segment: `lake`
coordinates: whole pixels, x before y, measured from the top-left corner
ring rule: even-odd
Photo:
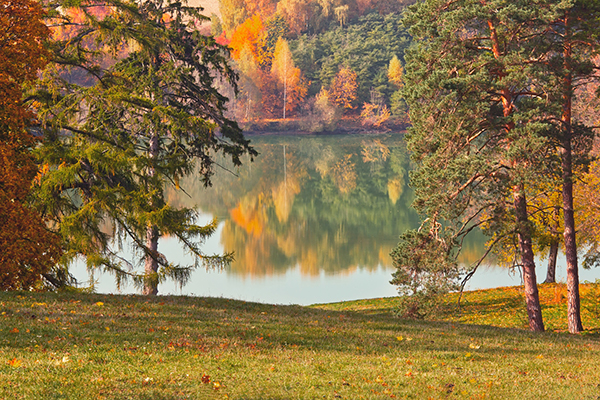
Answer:
[[[410,161],[401,134],[355,135],[291,136],[277,135],[252,137],[252,143],[260,154],[253,163],[246,161],[242,167],[235,167],[221,158],[211,188],[205,188],[193,176],[181,183],[182,190],[173,190],[168,193],[170,203],[199,209],[202,223],[216,217],[219,222],[217,232],[203,245],[207,254],[234,252],[236,261],[222,271],[197,269],[185,286],[167,282],[159,286],[159,294],[173,294],[223,297],[275,304],[310,304],[369,298],[396,296],[396,288],[389,284],[393,270],[389,254],[397,243],[398,236],[405,230],[418,227],[419,217],[410,206],[414,196],[407,184]],[[467,286],[471,289],[518,285],[522,282],[520,277],[494,265],[481,268]],[[187,257],[175,239],[161,238],[159,248],[171,261],[185,262]],[[136,293],[135,287],[125,286],[118,291],[110,275],[95,275],[96,291],[103,293]],[[483,252],[485,240],[480,234],[464,246],[460,262],[471,263]],[[91,278],[80,262],[71,272],[83,283]],[[600,276],[598,270],[581,270],[581,280],[593,280]],[[538,281],[545,279],[545,265],[538,261]],[[564,268],[558,267],[557,278],[564,280]]]

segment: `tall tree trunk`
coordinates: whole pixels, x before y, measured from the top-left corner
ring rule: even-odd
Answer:
[[[523,184],[513,186],[513,194],[521,261],[523,268],[524,289],[530,330],[539,332],[544,331],[544,327],[537,285],[535,266],[531,235],[527,210],[527,204]],[[504,117],[509,117],[514,111],[513,94],[510,87],[506,87],[501,90],[501,97]],[[488,25],[492,42],[492,51],[496,59],[500,60],[502,57],[501,47],[494,21],[490,19]],[[505,128],[507,132],[512,130],[515,126],[514,122],[510,121]],[[504,70],[498,73],[498,78],[503,78],[505,74]],[[513,159],[512,163],[518,163],[519,161]]]
[[[513,188],[514,207],[515,207],[518,236],[523,272],[524,289],[529,323],[529,327],[533,331],[541,332],[544,331],[544,327],[537,285],[534,257],[532,249],[532,243],[528,218],[526,199],[524,194],[522,184]]]
[[[283,118],[285,121],[286,117],[287,97],[287,54],[284,54],[284,91],[283,112]]]
[[[573,190],[571,156],[571,144],[569,139],[565,139],[561,151],[563,174],[563,190],[562,195],[563,199],[564,231],[565,252],[567,267],[567,309],[568,329],[570,333],[578,333],[583,330],[580,312],[580,300],[579,287],[578,264],[573,204]]]
[[[148,224],[146,231],[146,236],[145,243],[148,252],[145,256],[145,271],[143,294],[146,295],[157,295],[158,291],[158,278],[157,274],[158,270],[158,241],[160,237],[158,227],[152,224]],[[158,137],[155,133],[150,139],[149,148],[149,156],[151,164],[157,156],[158,156],[159,148],[159,142]],[[148,177],[153,178],[156,172],[154,166],[150,165],[148,172]]]
[[[580,302],[578,268],[573,202],[572,146],[572,127],[571,123],[572,113],[573,81],[571,67],[572,50],[569,35],[569,18],[568,11],[564,18],[565,29],[564,62],[563,95],[563,109],[561,121],[563,130],[560,150],[563,185],[562,193],[564,226],[564,238],[567,269],[567,313],[568,329],[570,333],[578,333],[583,330],[580,312]]]
[[[552,240],[550,245],[548,262],[547,269],[546,279],[545,279],[544,283],[556,283],[556,268],[557,258],[559,246],[559,240]]]
[[[153,225],[149,225],[146,230],[146,242],[145,244],[152,255],[148,254],[145,257],[145,271],[143,294],[146,295],[158,295],[158,279],[157,275],[158,269],[158,261],[157,263],[159,233],[157,227]]]
[[[547,273],[545,283],[556,283],[556,269],[557,259],[560,242],[558,235],[560,225],[559,222],[559,207],[555,207],[555,208],[552,214],[551,237],[547,269]]]

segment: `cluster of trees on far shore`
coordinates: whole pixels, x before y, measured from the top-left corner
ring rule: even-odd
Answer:
[[[229,106],[232,115],[247,126],[254,126],[269,119],[285,119],[290,117],[304,122],[300,127],[307,130],[316,131],[334,129],[342,115],[352,115],[368,126],[379,126],[391,118],[396,121],[403,121],[406,115],[406,106],[399,93],[402,82],[402,57],[410,39],[401,24],[401,11],[406,5],[403,1],[353,0],[269,0],[265,1],[243,0],[220,0],[221,19],[213,14],[212,29],[219,42],[230,46],[237,71],[240,75],[240,94]]]

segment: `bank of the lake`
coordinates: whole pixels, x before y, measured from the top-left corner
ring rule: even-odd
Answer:
[[[507,288],[465,293],[461,315],[453,313],[456,298],[451,295],[434,320],[420,321],[402,319],[394,315],[395,298],[311,306],[276,306],[217,298],[124,296],[58,293],[0,293],[0,398],[67,399],[286,399],[487,398],[518,399],[557,398],[597,398],[600,378],[600,344],[598,340],[600,286],[589,284],[582,286],[585,333],[576,337],[563,333],[565,308],[561,285],[541,285],[540,290],[547,326],[557,331],[534,335],[521,328],[525,320],[523,303],[519,288]]]

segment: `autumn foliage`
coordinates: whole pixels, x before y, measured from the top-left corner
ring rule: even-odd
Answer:
[[[248,48],[254,57],[258,56],[257,44],[264,29],[262,19],[259,15],[255,15],[254,17],[250,18],[237,28],[231,37],[229,45],[232,49],[232,54],[235,59],[239,58],[241,53],[244,48]]]
[[[34,114],[22,104],[22,85],[29,83],[36,79],[37,71],[45,65],[48,56],[42,42],[49,34],[47,27],[41,22],[42,10],[37,2],[28,0],[2,0],[3,11],[0,15],[0,211],[0,290],[21,289],[31,289],[39,286],[43,274],[49,271],[60,255],[57,238],[47,230],[45,225],[38,213],[27,207],[26,202],[32,182],[37,172],[37,168],[31,155],[30,151],[36,140],[26,129],[33,123]]]
[[[346,67],[342,67],[332,82],[330,90],[333,102],[340,107],[350,109],[354,107],[353,102],[356,99],[358,86],[357,79],[357,74],[353,71]]]

